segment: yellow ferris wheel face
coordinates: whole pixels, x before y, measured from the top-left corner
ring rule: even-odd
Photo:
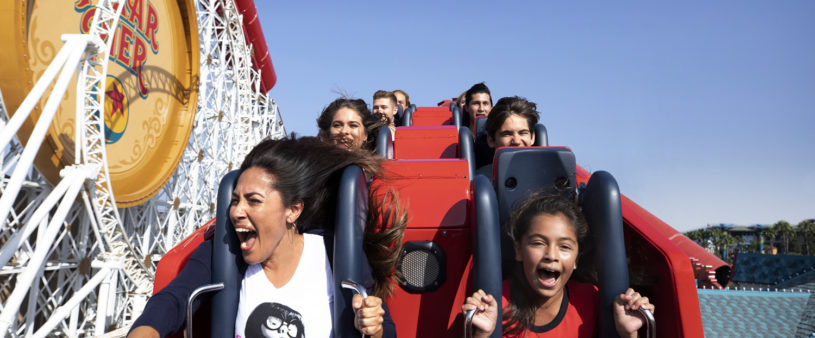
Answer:
[[[119,208],[137,205],[154,196],[172,175],[182,156],[191,131],[197,103],[199,59],[198,37],[194,3],[190,0],[164,1],[126,0],[110,45],[103,111],[106,149],[111,184]],[[91,0],[61,1],[5,1],[0,7],[0,40],[10,47],[0,51],[4,62],[0,63],[0,84],[9,112],[14,112],[62,46],[61,35],[67,32],[89,33],[96,9]],[[52,183],[59,181],[59,169],[74,162],[74,142],[76,110],[76,88],[72,87],[67,91],[35,162],[36,169]],[[24,145],[39,116],[38,106],[17,134]]]

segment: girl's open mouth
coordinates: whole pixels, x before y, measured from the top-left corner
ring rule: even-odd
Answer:
[[[557,271],[545,268],[539,268],[537,271],[538,279],[542,286],[549,288],[554,288],[558,283],[559,278],[561,274],[559,271]]]

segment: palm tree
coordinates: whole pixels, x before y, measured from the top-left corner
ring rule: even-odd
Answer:
[[[773,225],[773,227],[776,231],[777,234],[781,239],[784,245],[783,254],[787,254],[789,249],[789,242],[795,234],[795,232],[791,225],[787,221],[781,220]]]
[[[774,246],[776,237],[778,236],[778,232],[776,228],[774,227],[766,227],[760,230],[762,235],[766,240],[766,242],[768,246],[768,251],[772,249],[769,249]]]
[[[810,219],[801,221],[796,227],[797,232],[799,236],[803,239],[804,251],[804,255],[811,255],[812,245],[811,247],[811,242],[815,237],[815,219]]]
[[[700,229],[694,230],[686,232],[685,235],[686,236],[701,246],[706,248],[708,241],[711,238],[709,228],[702,228]]]
[[[741,240],[741,239],[731,235],[731,234],[720,227],[712,227],[708,228],[714,245],[716,249],[720,254],[720,256],[723,260],[727,260],[727,248],[734,245],[738,244]]]

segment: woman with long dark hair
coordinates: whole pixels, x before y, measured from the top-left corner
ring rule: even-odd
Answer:
[[[271,336],[286,334],[290,336],[330,336],[332,329],[333,278],[323,239],[309,231],[333,228],[338,184],[344,168],[355,164],[368,173],[377,174],[383,170],[379,159],[365,151],[348,151],[312,137],[262,141],[248,154],[240,168],[237,184],[232,194],[229,215],[238,237],[244,263],[236,325],[236,336],[247,337],[248,332],[262,332]],[[374,279],[373,295],[363,299],[358,295],[351,301],[355,311],[354,325],[361,333],[377,337],[395,335],[395,329],[384,308],[382,299],[389,295],[407,219],[406,211],[399,207],[398,199],[392,191],[381,193],[374,190],[371,195],[363,246],[369,261]],[[185,268],[170,285],[151,298],[143,314],[133,326],[130,336],[163,336],[178,330],[183,323],[184,305],[189,294],[195,287],[208,283],[212,244],[206,241],[195,252]]]
[[[364,100],[360,99],[338,98],[330,103],[322,112],[317,121],[319,130],[318,137],[324,141],[338,145],[349,150],[364,149],[373,151],[375,147],[376,130],[386,124],[373,116]]]

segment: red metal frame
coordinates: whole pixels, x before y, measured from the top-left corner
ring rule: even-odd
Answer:
[[[215,218],[213,218],[174,247],[164,255],[158,263],[154,280],[153,294],[155,294],[168,285],[183,268],[192,254],[204,240],[210,238],[214,235],[215,225]]]
[[[413,113],[412,124],[414,126],[432,126],[453,125],[452,114],[448,107],[417,107],[417,110]]]
[[[243,15],[243,26],[247,41],[247,43],[252,45],[253,53],[252,57],[254,68],[260,72],[261,76],[261,84],[265,93],[273,88],[276,83],[277,79],[276,75],[260,23],[258,17],[258,13],[253,0],[234,0],[239,13]]]
[[[638,290],[650,298],[657,308],[655,314],[658,337],[704,337],[703,329],[693,268],[689,256],[657,229],[657,223],[666,224],[623,195],[622,200],[622,210],[627,251],[630,261],[629,269],[632,287],[645,289]],[[578,166],[577,177],[579,183],[587,183],[590,176],[589,172]]]
[[[424,293],[409,293],[397,285],[393,296],[386,300],[400,337],[459,337],[463,329],[460,308],[469,292],[470,277],[472,266],[472,193],[468,175],[468,165],[465,159],[442,160],[407,160],[386,162],[387,179],[374,179],[374,186],[386,185],[398,191],[402,202],[409,208],[409,222],[404,241],[432,241],[442,248],[446,256],[446,281],[438,290]]]
[[[455,126],[439,126],[433,127],[423,126],[416,126],[412,127],[397,127],[394,142],[394,159],[430,159],[453,158],[458,157],[458,132]]]

